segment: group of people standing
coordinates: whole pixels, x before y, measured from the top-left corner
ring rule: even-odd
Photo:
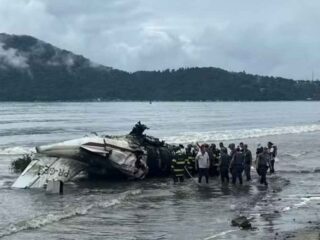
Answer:
[[[222,183],[230,183],[229,173],[232,177],[232,183],[236,185],[237,179],[240,184],[243,184],[243,180],[242,176],[244,171],[247,181],[251,181],[251,167],[255,161],[255,166],[260,179],[260,184],[268,185],[266,178],[267,172],[274,173],[274,168],[275,158],[277,154],[277,147],[272,142],[268,142],[266,148],[259,145],[256,151],[256,158],[253,162],[252,152],[248,149],[248,145],[241,142],[237,147],[233,142],[228,145],[229,151],[221,141],[218,149],[215,144],[207,145],[209,144],[195,145],[196,146],[189,145],[185,148],[181,145],[176,153],[171,166],[174,182],[183,181],[185,176],[192,177],[198,173],[198,182],[201,183],[203,177],[205,177],[206,183],[209,183],[209,176],[220,176]]]

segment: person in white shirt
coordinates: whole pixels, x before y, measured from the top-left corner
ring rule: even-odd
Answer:
[[[196,164],[195,168],[198,169],[198,182],[201,183],[202,177],[205,176],[207,185],[209,181],[209,168],[210,164],[209,157],[208,153],[206,152],[205,145],[201,145],[200,148],[200,150],[196,156],[195,160],[195,164]]]
[[[277,155],[277,148],[272,142],[268,142],[268,148],[267,148],[269,156],[270,166],[270,172],[271,174],[275,172],[274,166],[275,162],[275,158]]]

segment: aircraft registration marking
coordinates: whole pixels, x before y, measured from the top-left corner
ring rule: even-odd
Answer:
[[[65,177],[66,179],[69,175],[71,170],[67,169],[68,170],[60,168],[50,167],[46,165],[47,166],[42,166],[39,170],[38,175],[43,175],[48,174],[46,175],[51,175],[51,176],[56,174],[60,177]]]

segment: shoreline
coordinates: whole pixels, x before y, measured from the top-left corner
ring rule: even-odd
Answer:
[[[84,100],[20,100],[22,101],[16,100],[0,100],[0,103],[148,103],[152,105],[154,103],[278,103],[305,102],[320,102],[320,100],[304,100],[300,99],[294,100],[251,100],[253,101],[247,100],[212,100],[127,100],[121,99],[99,100],[82,99]]]

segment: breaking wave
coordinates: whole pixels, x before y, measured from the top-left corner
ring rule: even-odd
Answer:
[[[0,148],[0,155],[17,155],[28,154],[36,152],[35,148],[19,147],[11,147],[7,148]]]
[[[26,230],[36,229],[52,223],[54,223],[66,219],[74,217],[88,214],[89,211],[94,208],[108,208],[117,205],[121,204],[121,202],[128,199],[133,196],[141,194],[143,190],[139,190],[128,191],[121,194],[118,198],[103,202],[103,201],[95,203],[85,206],[78,207],[67,211],[51,213],[44,215],[38,216],[34,218],[16,223],[11,224],[4,229],[0,230],[0,238],[7,236]]]
[[[311,124],[309,125],[288,126],[280,127],[268,128],[264,128],[233,130],[216,131],[200,132],[187,132],[180,135],[166,137],[164,138],[167,142],[174,143],[185,143],[201,141],[205,141],[209,142],[216,141],[222,141],[240,139],[250,138],[254,138],[268,136],[290,134],[296,134],[303,133],[320,131],[320,124]]]

